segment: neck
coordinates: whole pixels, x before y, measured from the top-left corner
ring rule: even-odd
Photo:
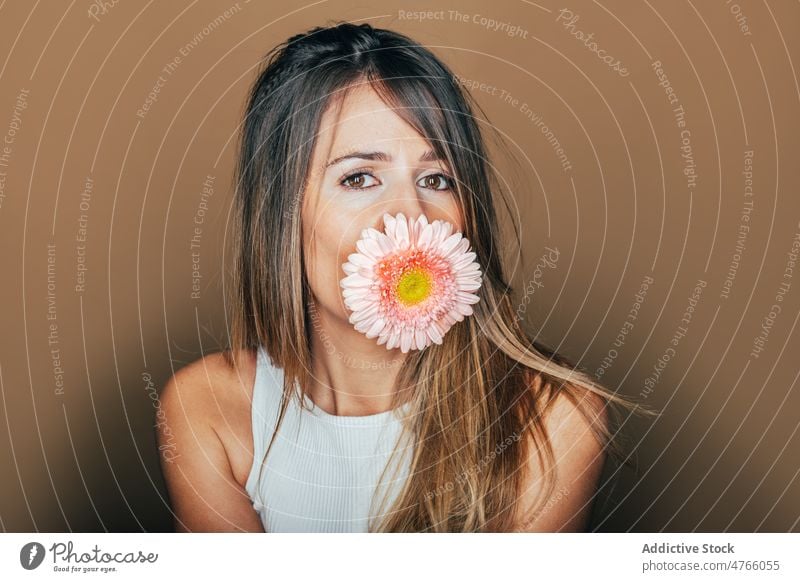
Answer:
[[[381,413],[391,409],[393,397],[396,391],[395,380],[406,355],[398,348],[387,350],[384,345],[378,345],[375,338],[370,339],[355,330],[349,322],[329,315],[317,306],[313,306],[311,321],[312,380],[308,392],[313,403],[329,414],[344,416],[363,416]]]

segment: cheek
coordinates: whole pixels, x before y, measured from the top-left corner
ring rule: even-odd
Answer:
[[[313,240],[308,241],[304,249],[306,260],[305,268],[310,287],[319,304],[333,311],[343,311],[343,304],[339,282],[346,275],[340,266],[347,261],[348,255],[353,252],[355,239],[350,239],[333,225],[329,228],[318,227],[313,234]]]
[[[449,200],[449,205],[445,206],[446,211],[447,211],[445,219],[452,223],[454,227],[454,231],[463,232],[464,226],[461,216],[461,208],[454,194]]]

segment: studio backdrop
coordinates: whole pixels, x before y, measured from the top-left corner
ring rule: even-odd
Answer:
[[[623,428],[634,464],[608,476],[590,524],[594,531],[800,531],[800,435],[798,431],[800,330],[800,171],[800,5],[792,2],[598,1],[406,2],[109,2],[37,3],[14,0],[0,5],[0,232],[2,237],[0,303],[0,528],[4,531],[170,531],[173,522],[159,461],[181,455],[179,448],[155,442],[161,389],[176,369],[225,346],[228,330],[223,292],[229,280],[234,160],[247,91],[267,50],[298,32],[344,20],[397,30],[421,42],[446,62],[482,108],[480,124],[492,138],[492,160],[512,196],[502,208],[504,255],[520,320],[540,341],[567,356],[605,385],[662,411],[656,419],[631,418]]]

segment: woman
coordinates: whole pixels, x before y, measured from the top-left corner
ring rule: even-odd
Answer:
[[[162,462],[179,531],[584,531],[607,452],[621,454],[609,427],[609,403],[636,408],[528,337],[519,324],[500,260],[493,189],[498,189],[472,109],[450,70],[429,51],[396,32],[346,23],[297,35],[272,51],[252,89],[244,123],[237,173],[235,253],[230,291],[231,347],[179,370],[163,390],[162,407],[167,417],[159,436],[163,445],[169,437],[174,456]],[[353,326],[340,286],[344,265],[365,229],[383,230],[385,215],[447,223],[469,240],[484,275],[476,304],[437,341],[418,349],[378,342]]]

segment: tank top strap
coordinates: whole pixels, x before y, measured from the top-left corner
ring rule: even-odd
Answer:
[[[261,464],[278,417],[282,388],[282,377],[279,373],[279,370],[272,366],[268,355],[262,345],[257,350],[255,375],[251,403],[251,423],[252,427],[254,460],[246,488],[251,494],[256,492],[256,483]],[[259,498],[253,498],[257,507],[262,502]]]

